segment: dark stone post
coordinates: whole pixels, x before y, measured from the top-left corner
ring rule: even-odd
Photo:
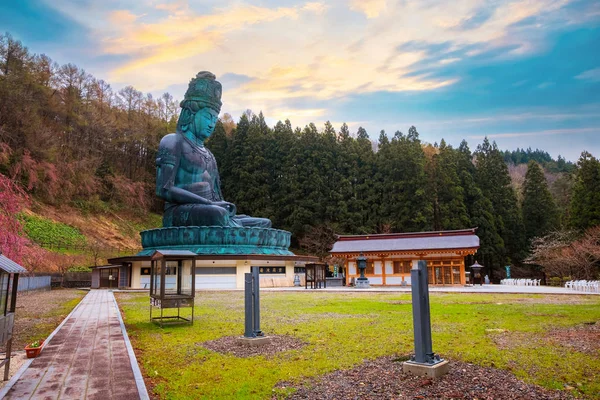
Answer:
[[[254,338],[255,336],[253,326],[253,292],[253,277],[251,273],[245,273],[245,282],[244,280],[245,288],[245,328],[244,337],[249,338]]]
[[[244,283],[245,289],[245,329],[244,336],[237,339],[240,343],[245,345],[258,346],[267,344],[270,342],[270,338],[265,336],[260,327],[260,294],[259,267],[251,266],[251,272],[244,275],[245,279]]]
[[[251,267],[252,272],[253,284],[253,294],[254,300],[253,302],[254,320],[253,332],[255,337],[264,336],[260,328],[260,291],[259,270],[258,266]]]
[[[425,261],[418,261],[418,269],[412,269],[411,272],[413,315],[414,336],[415,348],[415,361],[421,363],[434,363],[434,354],[432,350],[431,324],[430,319],[430,309],[427,276],[427,265]]]
[[[251,266],[251,273],[245,273],[245,327],[244,338],[255,338],[264,336],[264,335],[260,328],[260,310],[259,277],[259,267]]]
[[[427,375],[431,377],[438,377],[448,372],[448,362],[435,355],[432,349],[432,342],[428,285],[427,279],[428,274],[426,261],[418,260],[418,267],[411,270],[411,284],[413,315],[415,354],[411,359],[403,364],[403,370],[406,372],[411,372],[418,375]]]

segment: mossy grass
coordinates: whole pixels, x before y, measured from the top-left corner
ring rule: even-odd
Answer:
[[[283,381],[297,382],[338,369],[348,369],[361,363],[364,359],[390,355],[404,358],[413,351],[411,294],[376,293],[261,292],[261,328],[268,334],[293,335],[308,343],[304,348],[280,353],[272,357],[238,358],[213,352],[202,347],[202,342],[227,336],[244,334],[243,291],[231,292],[199,292],[196,301],[196,317],[193,326],[184,325],[161,328],[149,322],[148,296],[144,294],[118,294],[117,298],[124,314],[126,324],[144,372],[154,384],[154,392],[159,398],[178,399],[217,398],[258,398],[285,397],[290,389],[273,389],[277,383]],[[431,293],[431,304],[434,351],[447,358],[509,370],[524,381],[559,390],[567,385],[576,387],[581,395],[592,398],[600,392],[600,353],[582,354],[564,345],[537,340],[550,330],[570,327],[600,320],[600,297],[566,296],[467,294],[447,294]],[[499,334],[507,335],[510,346],[499,346],[496,339]]]
[[[77,228],[36,215],[21,214],[20,217],[23,222],[23,227],[26,234],[31,240],[42,245],[42,247],[50,248],[54,250],[58,249],[62,246],[66,249],[86,245],[86,238]]]

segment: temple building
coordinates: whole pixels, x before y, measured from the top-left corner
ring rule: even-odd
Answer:
[[[465,271],[465,257],[476,253],[479,247],[479,237],[475,234],[476,228],[462,230],[363,235],[340,235],[330,252],[333,257],[345,258],[346,284],[350,285],[352,281],[360,276],[356,263],[356,258],[363,254],[367,259],[367,266],[365,274],[371,285],[410,285],[411,281],[410,271],[420,259],[428,262],[428,283],[435,285],[462,285],[466,284]]]
[[[244,273],[250,273],[250,266],[260,266],[260,287],[280,287],[293,286],[295,273],[307,262],[316,262],[318,257],[289,255],[285,256],[279,255],[205,255],[199,254],[195,256],[196,264],[196,289],[244,289]],[[109,259],[110,265],[94,267],[92,271],[92,288],[150,289],[150,255],[143,254]],[[166,285],[174,286],[177,279],[177,261],[169,261],[167,265]],[[160,250],[164,252],[169,250]]]

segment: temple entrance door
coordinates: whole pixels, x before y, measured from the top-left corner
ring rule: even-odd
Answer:
[[[452,285],[452,274],[451,267],[449,266],[443,266],[443,281],[444,285]]]
[[[100,288],[114,288],[118,287],[119,268],[105,268],[100,270]]]
[[[442,284],[443,282],[442,271],[442,267],[436,266],[435,268],[434,266],[435,273],[434,278],[434,282],[431,283],[435,284]]]

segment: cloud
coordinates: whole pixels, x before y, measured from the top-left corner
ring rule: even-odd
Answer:
[[[468,15],[465,19],[462,20],[458,28],[464,30],[468,30],[475,29],[479,27],[492,17],[496,8],[496,5],[490,4],[488,3],[475,10],[472,14]]]
[[[296,120],[300,119],[305,120],[314,121],[316,117],[322,117],[327,110],[323,108],[317,109],[275,109],[271,110],[270,117],[276,120],[294,119]]]
[[[358,11],[364,13],[369,19],[378,17],[386,8],[386,0],[351,0],[350,5],[350,10]]]
[[[507,112],[499,115],[487,116],[479,116],[455,120],[455,122],[478,123],[518,122],[531,121],[537,121],[541,120],[546,121],[556,121],[579,120],[591,118],[600,118],[600,111],[591,112],[587,112],[584,110],[577,112],[557,112],[557,110],[547,110],[545,111],[517,112],[515,113]]]
[[[538,87],[536,88],[543,89],[556,85],[554,84],[556,83],[552,82],[547,81],[549,82],[544,82],[536,86]]]
[[[325,4],[317,2],[310,2],[308,3],[307,3],[302,7],[304,10],[312,12],[318,15],[321,15],[325,13],[328,8]]]
[[[105,55],[120,63],[107,77],[116,86],[130,84],[143,91],[160,91],[184,82],[201,70],[210,70],[223,80],[224,111],[235,113],[250,108],[266,113],[303,109],[310,110],[333,109],[337,103],[356,95],[383,92],[393,93],[446,92],[459,81],[473,80],[462,68],[470,62],[488,66],[498,60],[529,57],[543,47],[544,40],[550,31],[541,31],[535,25],[560,26],[576,22],[579,15],[573,10],[562,13],[569,0],[541,0],[494,2],[483,0],[459,0],[452,2],[441,0],[413,1],[371,0],[289,1],[279,8],[274,1],[261,2],[259,6],[236,0],[210,1],[189,0],[136,2],[129,0],[118,2],[120,8],[114,11],[113,2],[92,2],[88,0],[52,0],[52,5],[89,26]],[[316,104],[292,105],[302,99],[311,99]],[[178,98],[184,93],[173,93]]]
[[[469,136],[469,138],[474,139],[484,139],[485,137],[492,138],[512,138],[519,137],[538,136],[561,135],[575,134],[596,133],[600,132],[600,127],[593,127],[591,128],[558,129],[524,132],[499,133],[495,133],[484,135],[477,135]]]
[[[154,6],[158,10],[163,10],[171,14],[179,14],[183,13],[187,10],[190,10],[186,1],[175,1],[177,2],[167,3],[161,3]]]
[[[461,58],[446,58],[439,61],[440,64],[444,65],[456,62],[461,60]]]
[[[592,81],[593,82],[600,82],[600,68],[596,68],[594,69],[588,70],[583,72],[575,77],[576,79]]]
[[[112,54],[132,54],[135,59],[112,72],[117,78],[124,73],[143,68],[149,65],[169,61],[186,59],[206,52],[216,47],[223,39],[224,35],[230,32],[243,29],[250,25],[268,22],[283,18],[296,19],[300,12],[308,11],[313,12],[322,12],[323,8],[318,7],[318,3],[308,3],[302,7],[281,7],[274,9],[246,5],[242,5],[204,15],[198,15],[191,11],[180,13],[180,5],[174,7],[165,6],[161,8],[173,12],[169,16],[153,23],[146,23],[134,24],[132,20],[122,26],[120,34],[116,37],[105,40],[105,50]]]
[[[130,24],[134,22],[138,19],[138,16],[134,15],[134,14],[127,10],[116,10],[112,12],[111,13],[109,17],[110,22],[114,24]]]

